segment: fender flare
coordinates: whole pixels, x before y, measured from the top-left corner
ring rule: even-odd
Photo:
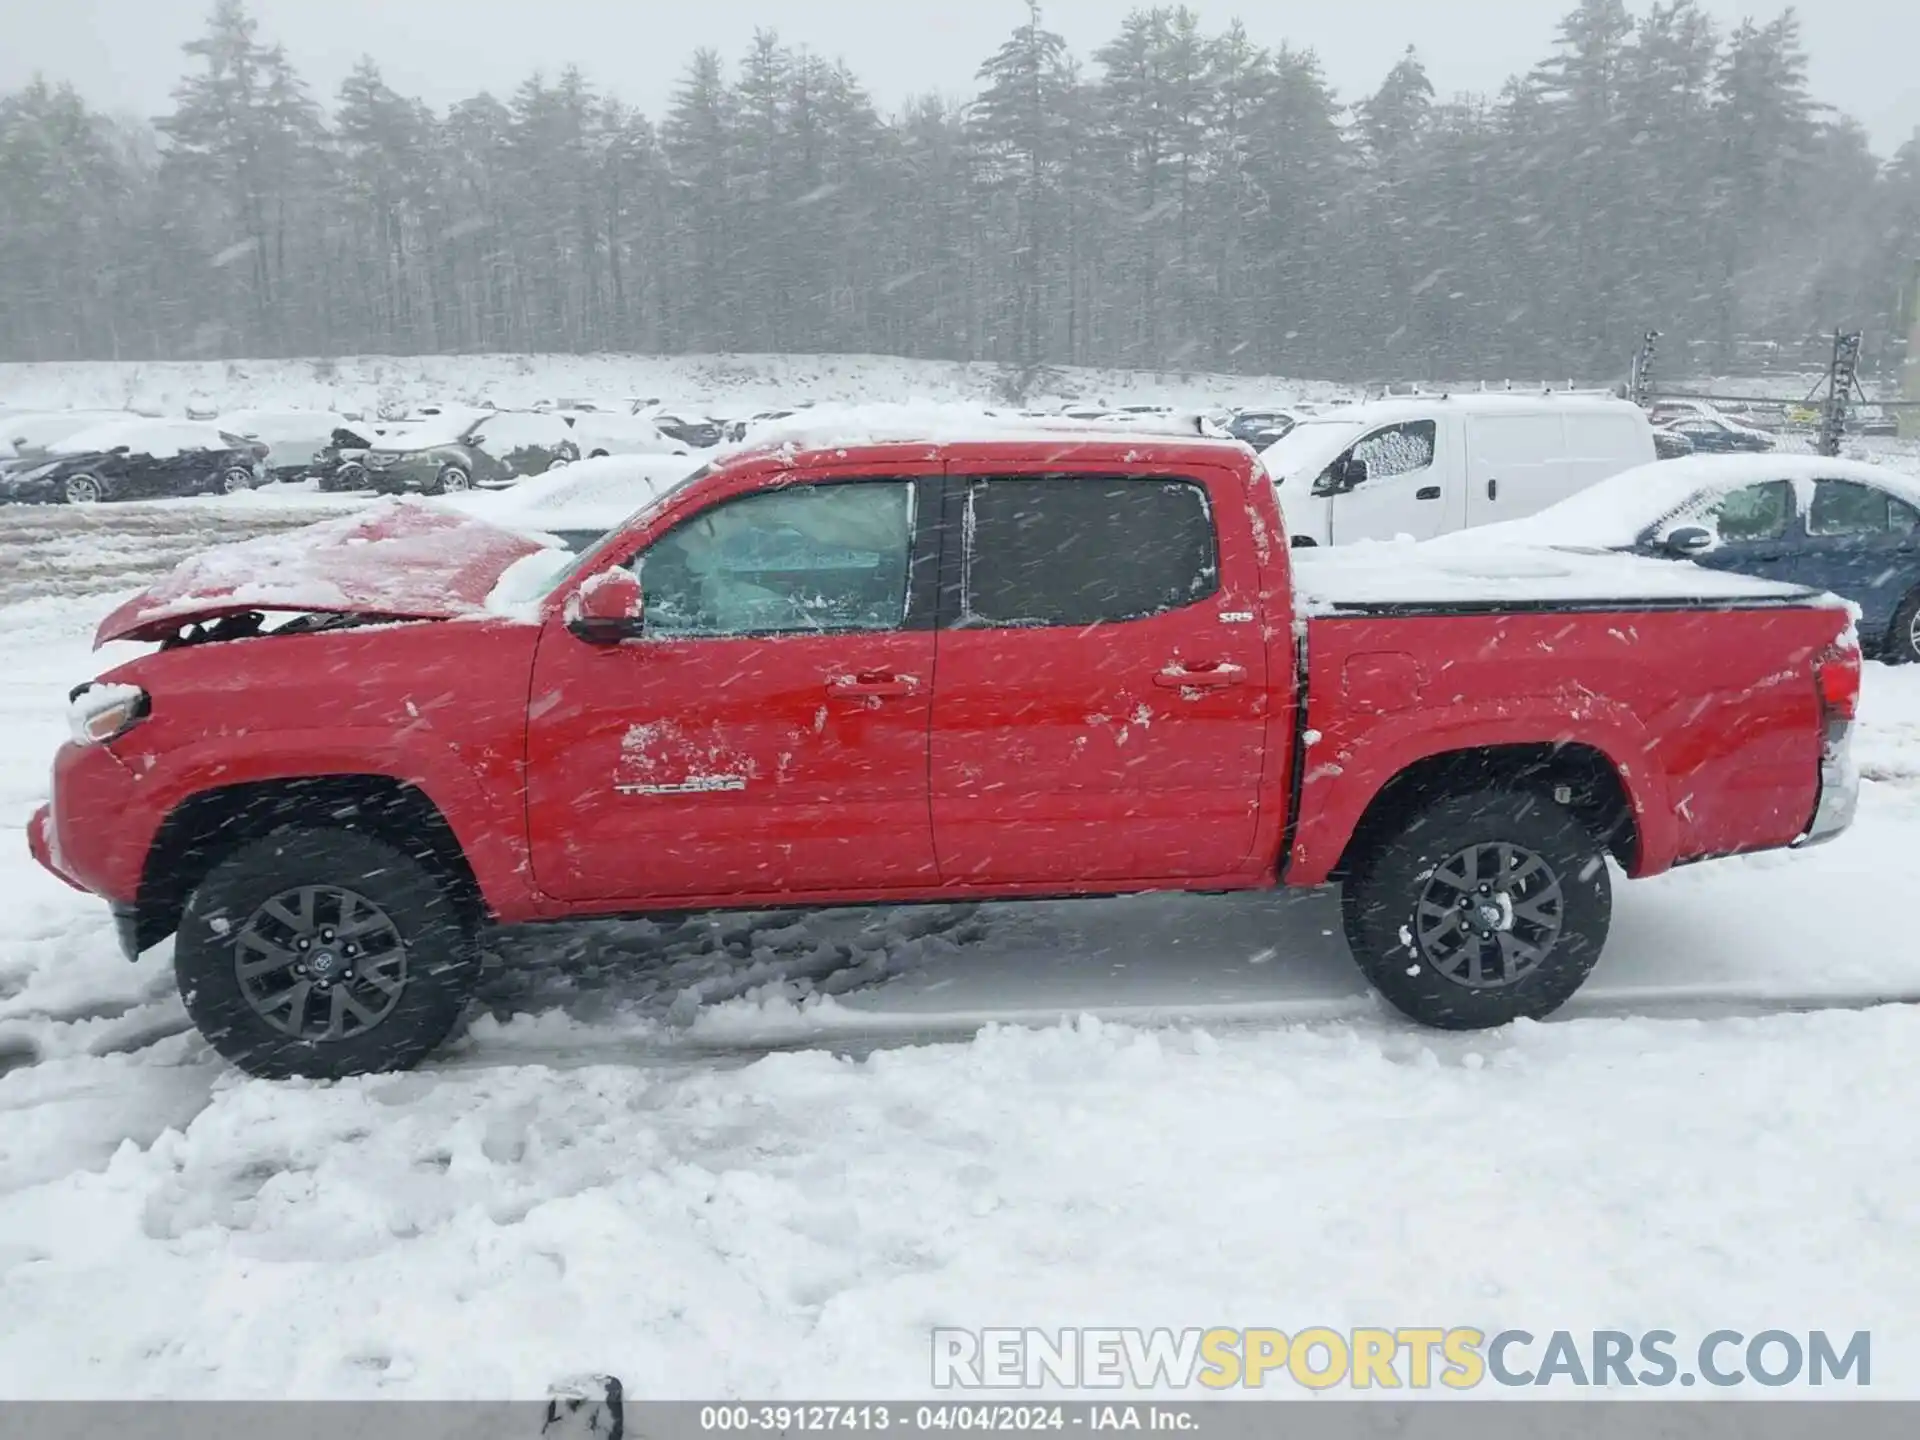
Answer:
[[[1285,880],[1294,885],[1324,884],[1343,857],[1369,807],[1392,781],[1416,764],[1439,756],[1506,747],[1581,746],[1599,753],[1618,778],[1632,814],[1639,844],[1630,873],[1639,878],[1670,868],[1679,841],[1664,776],[1655,762],[1648,732],[1631,713],[1616,703],[1582,693],[1573,706],[1556,701],[1514,714],[1511,706],[1493,700],[1446,709],[1368,716],[1350,744],[1333,735],[1307,753],[1300,792],[1298,825],[1286,858]]]
[[[151,787],[144,813],[152,818],[152,828],[127,840],[139,848],[142,873],[161,825],[183,805],[200,794],[241,785],[317,779],[332,776],[369,776],[416,788],[438,811],[457,842],[489,911],[503,918],[529,916],[537,903],[531,891],[524,812],[499,801],[453,746],[421,737],[397,741],[391,730],[376,728],[337,728],[276,731],[236,754],[231,735],[212,737],[170,751],[140,778]],[[518,798],[524,787],[516,784],[509,798]]]

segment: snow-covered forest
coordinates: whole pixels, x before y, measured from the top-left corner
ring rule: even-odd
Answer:
[[[0,99],[0,360],[107,359],[472,351],[881,352],[931,358],[1407,379],[1467,373],[1614,374],[1650,325],[1713,361],[1744,335],[1799,336],[1847,323],[1888,339],[1920,223],[1920,140],[1876,157],[1859,125],[1809,95],[1802,31],[1793,11],[1725,33],[1690,0],[1583,0],[1562,22],[1552,52],[1496,95],[1458,96],[1410,50],[1370,95],[1334,94],[1311,52],[1186,7],[1137,10],[1091,55],[1072,55],[1039,9],[980,65],[977,92],[880,113],[860,77],[792,37],[763,33],[744,56],[694,53],[667,114],[642,115],[572,72],[530,77],[511,96],[477,95],[440,113],[386,85],[371,55],[333,97],[316,96],[240,0],[217,0],[204,35],[187,46],[172,112],[142,124],[101,114],[57,75]]]

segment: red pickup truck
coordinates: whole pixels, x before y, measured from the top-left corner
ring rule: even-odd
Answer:
[[[1308,551],[1289,547],[1272,484],[1251,452],[1232,442],[1034,432],[979,439],[760,449],[722,460],[662,495],[579,557],[423,502],[403,502],[205,553],[107,618],[96,638],[158,645],[74,692],[51,798],[29,827],[33,853],[57,875],[110,901],[130,955],[176,932],[175,965],[188,1012],[218,1051],[253,1074],[332,1076],[413,1065],[446,1037],[469,997],[482,926],[624,913],[1340,884],[1352,954],[1389,1002],[1427,1025],[1467,1029],[1549,1014],[1578,988],[1601,953],[1610,913],[1609,857],[1633,877],[1694,860],[1824,840],[1848,825],[1857,789],[1847,749],[1861,663],[1847,611],[1827,596],[1674,563],[1559,551],[1451,555],[1405,544]]]

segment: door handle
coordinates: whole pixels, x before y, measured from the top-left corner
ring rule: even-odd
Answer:
[[[1498,479],[1489,479],[1487,482],[1487,496],[1489,500],[1497,499]]]
[[[897,697],[911,695],[917,691],[919,684],[918,676],[893,674],[888,672],[870,671],[849,675],[835,676],[826,681],[829,695],[841,697]]]
[[[1175,689],[1215,689],[1226,688],[1243,682],[1247,676],[1244,667],[1229,663],[1201,663],[1181,664],[1176,662],[1154,675],[1154,684],[1160,688]]]
[[[1425,501],[1438,500],[1441,496],[1441,488],[1437,486],[1426,486],[1418,489],[1415,496],[1416,500]]]

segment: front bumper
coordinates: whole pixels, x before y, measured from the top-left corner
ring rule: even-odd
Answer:
[[[45,869],[72,888],[89,894],[86,886],[62,867],[59,855],[59,848],[50,805],[42,805],[35,810],[27,825],[28,844],[31,857]]]
[[[63,867],[58,834],[50,806],[42,805],[32,815],[27,826],[28,847],[32,858],[62,882],[84,893],[93,893],[88,887]],[[137,905],[111,900],[109,904],[119,947],[128,961],[137,961],[141,953]]]
[[[50,503],[60,498],[62,493],[59,481],[51,477],[28,480],[0,478],[0,503]]]
[[[1861,776],[1851,753],[1850,734],[1826,745],[1822,758],[1819,793],[1814,816],[1805,833],[1794,844],[1800,848],[1822,844],[1836,837],[1851,826],[1857,811]]]

